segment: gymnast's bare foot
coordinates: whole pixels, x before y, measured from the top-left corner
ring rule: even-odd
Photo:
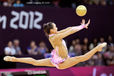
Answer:
[[[101,52],[103,48],[104,47],[108,44],[105,42],[104,42],[100,44],[95,48],[100,52]]]
[[[5,56],[3,59],[4,61],[8,61],[12,62],[15,61],[16,57],[9,56]]]

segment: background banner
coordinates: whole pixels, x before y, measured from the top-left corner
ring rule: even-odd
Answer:
[[[63,70],[59,70],[55,68],[35,68],[31,69],[33,68],[29,69],[31,68],[27,69],[29,68],[25,69],[10,69],[4,70],[6,69],[1,69],[0,72],[27,72],[28,70],[30,74],[30,71],[44,71],[48,71],[49,75],[50,76],[114,76],[114,71],[113,73],[114,67],[114,66],[107,66],[109,67],[102,66],[98,66],[96,67],[75,67]],[[47,75],[42,75],[45,76]],[[39,72],[35,72],[37,73]],[[22,73],[24,74],[26,73]]]

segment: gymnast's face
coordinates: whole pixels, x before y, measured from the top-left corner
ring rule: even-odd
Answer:
[[[55,23],[52,23],[53,27],[54,28],[49,31],[53,34],[56,34],[58,29],[59,28],[57,28]]]

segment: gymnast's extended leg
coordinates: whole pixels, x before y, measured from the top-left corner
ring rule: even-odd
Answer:
[[[97,52],[103,50],[101,49],[107,45],[106,43],[101,43],[103,44],[100,44],[93,49],[87,53],[83,55],[70,58],[68,58],[62,63],[58,65],[59,68],[57,69],[65,69],[73,66],[81,62],[87,61],[89,59]]]
[[[34,59],[29,57],[27,58],[19,58],[8,56],[4,57],[5,62],[6,61],[15,62],[19,62],[24,63],[31,64],[35,66],[45,66],[54,67],[50,61],[50,59],[49,58],[37,60]]]

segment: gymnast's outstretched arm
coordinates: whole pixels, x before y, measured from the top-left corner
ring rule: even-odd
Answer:
[[[69,27],[63,30],[59,31],[58,32],[55,37],[57,37],[59,39],[65,38],[67,36],[79,31],[85,28],[88,28],[89,23],[90,25],[90,20],[88,20],[87,24],[85,24],[85,20],[83,18],[81,25],[77,26]]]

